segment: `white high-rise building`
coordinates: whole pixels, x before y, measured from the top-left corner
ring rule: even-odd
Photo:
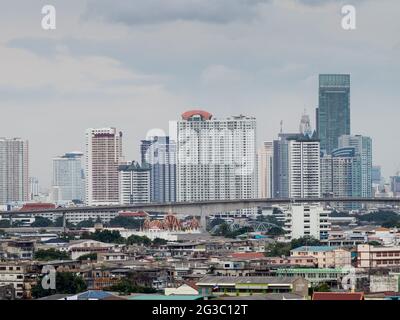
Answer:
[[[25,202],[29,200],[29,168],[28,164],[29,160],[28,145],[28,141],[17,138],[10,139],[4,138],[0,138],[0,204],[8,204],[14,202]]]
[[[71,152],[59,157],[53,158],[53,175],[52,186],[53,198],[56,202],[75,201],[73,200],[85,201],[84,173],[83,172],[83,153],[79,152]]]
[[[294,198],[316,198],[320,197],[320,142],[311,138],[303,137],[299,137],[297,138],[289,138],[288,148],[289,180],[289,197]]]
[[[123,160],[122,155],[122,133],[115,128],[108,128],[92,129],[86,130],[86,168],[85,172],[86,186],[86,201],[88,205],[111,205],[119,203],[119,182],[118,165]]]
[[[34,177],[29,177],[29,195],[28,197],[30,201],[35,200],[37,200],[39,197],[39,182],[38,178]]]
[[[324,209],[320,204],[292,204],[292,205],[281,208],[285,217],[285,221],[284,230],[287,232],[285,237],[289,240],[296,239],[306,236],[309,236],[319,240],[327,238],[331,225],[329,218],[330,211]]]
[[[137,162],[133,161],[132,163],[124,164],[119,165],[119,188],[120,204],[125,205],[129,204],[142,203],[146,203],[150,202],[151,198],[150,181],[150,166],[140,166]]]
[[[198,201],[257,198],[258,194],[257,158],[256,151],[256,122],[255,118],[243,116],[237,116],[225,119],[214,119],[210,113],[198,110],[184,112],[181,120],[176,123],[176,131],[177,151],[177,201]]]
[[[273,185],[273,141],[264,141],[263,146],[259,149],[258,158],[259,180],[259,198],[272,198],[273,194],[273,189],[272,191]]]

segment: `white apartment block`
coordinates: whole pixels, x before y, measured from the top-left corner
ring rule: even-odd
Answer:
[[[232,117],[227,119],[213,119],[211,114],[205,111],[195,110],[186,112],[182,116],[182,120],[176,122],[176,133],[177,149],[177,201],[195,201],[236,199],[257,198],[258,194],[257,158],[256,151],[256,122],[255,118],[243,116]]]
[[[258,156],[259,182],[259,198],[272,198],[273,194],[273,162],[273,141],[264,141],[263,146],[259,149]]]
[[[65,218],[68,222],[76,225],[77,224],[83,221],[91,219],[91,220],[96,221],[99,219],[104,223],[108,223],[111,220],[118,216],[120,214],[117,212],[108,212],[103,212],[70,212],[65,214]],[[35,216],[40,216],[48,219],[54,222],[59,218],[62,217],[62,213],[50,212],[38,214]]]
[[[118,132],[116,128],[106,128],[94,129],[90,128],[86,132],[86,201],[88,205],[114,205],[119,203],[119,195],[118,166],[122,159],[122,132]]]
[[[296,138],[294,139],[289,139],[288,152],[289,174],[289,197],[294,198],[316,198],[320,197],[320,141],[309,139]]]
[[[292,205],[281,208],[285,216],[284,230],[286,231],[286,236],[287,240],[297,239],[306,236],[310,236],[320,240],[328,238],[328,232],[330,231],[331,225],[329,218],[330,211],[325,209],[319,204],[292,204]]]
[[[137,162],[133,162],[128,164],[123,164],[119,166],[119,188],[120,204],[126,205],[128,204],[143,203],[147,203],[151,201],[150,176],[150,168],[140,166]]]
[[[14,202],[24,202],[28,201],[29,195],[29,173],[28,163],[29,159],[28,148],[28,141],[17,138],[10,139],[4,138],[0,138],[0,205],[2,205]]]

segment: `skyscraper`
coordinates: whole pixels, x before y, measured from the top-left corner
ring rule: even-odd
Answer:
[[[151,201],[163,203],[166,202],[176,202],[176,143],[167,136],[154,136],[142,141],[141,146],[141,150],[142,166],[147,165],[150,169],[150,175]]]
[[[265,141],[259,151],[258,156],[259,180],[259,196],[262,198],[272,198],[273,194],[273,141]]]
[[[350,135],[350,75],[342,74],[321,74],[319,77],[319,105],[316,111],[317,132],[321,145],[321,150],[330,154],[334,149],[338,148],[338,138],[343,135]]]
[[[303,135],[304,136],[311,137],[313,133],[311,126],[311,123],[309,115],[305,112],[307,111],[305,110],[301,118],[299,129],[299,133]]]
[[[289,171],[288,144],[289,146],[288,139],[291,138],[295,138],[300,137],[300,133],[281,133],[278,135],[278,139],[273,141],[273,198],[289,198]]]
[[[13,202],[24,202],[29,200],[29,169],[28,162],[29,164],[28,141],[17,138],[10,139],[0,138],[0,204],[7,204]]]
[[[288,175],[289,197],[294,198],[316,198],[320,197],[320,141],[306,136],[296,138],[288,138],[288,162],[289,166]]]
[[[323,197],[361,197],[361,158],[355,151],[355,147],[347,147],[343,148],[339,148],[333,151],[331,155],[324,154],[321,159],[321,193]],[[359,205],[354,203],[340,203],[336,206],[341,209],[355,209],[359,207]]]
[[[53,177],[52,184],[53,200],[58,202],[78,200],[79,201],[85,201],[84,175],[83,170],[83,162],[82,164],[83,153],[79,152],[71,152],[59,157],[53,158]]]
[[[134,161],[133,162],[119,165],[118,169],[119,171],[119,195],[120,199],[119,202],[124,205],[128,204],[141,203],[146,203],[150,202],[150,168],[146,165],[140,166],[140,164]]]
[[[29,195],[28,197],[30,201],[37,199],[39,196],[39,182],[38,178],[34,177],[29,177]]]
[[[352,147],[355,149],[355,154],[360,157],[361,173],[361,197],[372,197],[372,139],[369,137],[358,135],[344,135],[339,138],[339,148]]]
[[[378,185],[382,184],[382,177],[381,170],[381,166],[375,165],[377,166],[372,166],[371,176],[372,182],[372,184]]]
[[[257,190],[258,184],[256,162],[256,122],[255,118],[240,115],[224,119],[214,119],[210,113],[199,110],[184,112],[181,120],[177,122],[176,132],[177,150],[177,201],[195,201],[256,198],[258,194]]]
[[[118,166],[122,159],[122,132],[118,132],[116,128],[107,128],[93,129],[91,128],[86,130],[86,172],[85,176],[86,180],[86,201],[88,205],[110,205],[119,203],[119,193]]]

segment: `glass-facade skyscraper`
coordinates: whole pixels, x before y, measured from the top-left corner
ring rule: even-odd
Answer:
[[[79,152],[69,152],[62,156],[53,158],[53,178],[52,182],[53,196],[53,201],[59,202],[66,201],[84,201],[85,197],[84,175],[83,168],[83,153]]]
[[[350,75],[344,74],[321,74],[319,77],[319,105],[316,111],[317,132],[321,145],[321,150],[329,154],[335,149],[338,148],[338,138],[343,135],[350,135]]]
[[[339,138],[339,148],[354,147],[356,155],[360,157],[361,173],[361,197],[372,197],[372,138],[360,135],[344,135]]]
[[[141,141],[141,157],[142,165],[147,165],[150,169],[150,179],[151,201],[160,203],[169,202],[176,202],[176,145],[175,141],[171,140],[169,136],[153,136]]]

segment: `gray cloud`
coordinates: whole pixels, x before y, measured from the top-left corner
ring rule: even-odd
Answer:
[[[84,17],[96,18],[101,18],[107,21],[121,23],[129,25],[163,23],[177,21],[196,21],[222,24],[240,20],[248,20],[254,18],[257,14],[257,10],[258,6],[270,2],[270,0],[167,0],[155,0],[137,1],[115,0],[111,2],[106,0],[90,0]]]
[[[330,4],[335,3],[340,5],[341,4],[355,4],[365,2],[369,0],[295,0],[298,2],[305,5],[314,6],[318,6]]]

